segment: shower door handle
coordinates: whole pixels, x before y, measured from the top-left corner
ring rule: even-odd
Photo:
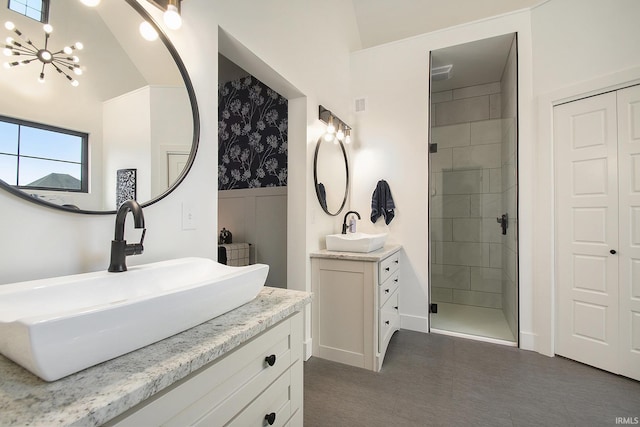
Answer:
[[[498,222],[501,226],[502,230],[502,234],[505,235],[507,234],[508,222],[508,214],[506,213],[499,217],[497,219],[497,224]]]

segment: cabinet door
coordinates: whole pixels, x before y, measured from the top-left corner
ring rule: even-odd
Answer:
[[[620,265],[620,374],[640,380],[640,85],[618,91],[618,134],[620,197],[620,240],[618,253]]]
[[[618,210],[616,93],[609,93],[554,107],[554,142],[556,153],[556,284],[557,290],[556,353],[584,363],[618,373],[618,256],[609,252],[618,248]]]

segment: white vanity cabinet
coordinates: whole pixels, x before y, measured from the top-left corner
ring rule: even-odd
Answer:
[[[303,318],[299,312],[228,353],[224,357],[209,364],[163,391],[141,403],[106,425],[110,426],[225,426],[302,426],[303,387],[302,349]]]
[[[400,246],[391,246],[365,254],[322,250],[311,254],[312,274],[312,289],[314,296],[312,303],[312,318],[313,352],[314,356],[376,371],[381,369],[388,344],[394,332],[400,329],[400,318],[398,300],[400,284]]]

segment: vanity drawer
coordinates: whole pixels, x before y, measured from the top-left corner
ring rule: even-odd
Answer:
[[[394,331],[398,330],[400,326],[400,318],[398,304],[398,296],[399,292],[395,291],[388,299],[384,305],[379,309],[379,325],[378,344],[379,352],[383,353]]]
[[[266,389],[272,386],[284,376],[290,384],[291,369],[293,362],[301,359],[302,348],[294,344],[300,342],[302,334],[301,314],[299,313],[284,321],[235,350],[227,356],[196,372],[167,391],[159,393],[158,397],[140,407],[134,407],[116,422],[109,425],[126,426],[153,425],[173,426],[196,425],[213,425],[202,420],[215,420],[215,425],[223,425],[231,421],[249,405]],[[267,360],[267,356],[275,363],[271,366]]]
[[[252,403],[227,425],[231,427],[243,427],[284,426],[290,418],[292,413],[292,403],[290,398],[293,394],[290,371],[287,371],[281,376]],[[219,422],[219,418],[214,417],[202,420],[195,426],[204,427],[215,425]],[[266,416],[272,417],[273,424],[268,424]]]
[[[396,252],[383,260],[379,263],[379,283],[383,283],[395,272],[399,269],[399,262],[400,252]]]
[[[392,294],[398,289],[399,285],[399,271],[395,271],[385,282],[378,286],[379,307],[382,307],[387,301]]]

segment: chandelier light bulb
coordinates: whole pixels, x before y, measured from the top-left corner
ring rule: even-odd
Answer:
[[[77,87],[79,84],[80,83],[76,80],[72,80],[71,84],[73,87]]]
[[[13,31],[15,29],[15,25],[10,21],[6,21],[8,22],[5,22],[5,28],[10,31]]]
[[[49,34],[53,32],[53,27],[49,24],[45,24],[44,23],[43,28],[45,32],[45,33]]]
[[[82,45],[84,44],[78,41],[74,45],[75,49],[82,50],[84,46]]]
[[[93,7],[97,6],[100,2],[100,0],[81,0],[81,2],[85,5],[89,7]]]
[[[78,67],[74,68],[74,73],[77,75],[82,75],[83,73],[82,69]]]
[[[158,34],[157,32],[149,22],[145,21],[143,21],[140,25],[139,29],[140,33],[144,39],[150,41],[154,41],[158,38]]]
[[[4,48],[6,49],[3,49],[3,52],[5,56],[12,56],[13,54],[12,50],[8,48]]]
[[[182,20],[179,12],[177,7],[170,1],[164,14],[163,19],[168,28],[173,29],[171,30],[176,30],[180,28],[182,24]]]
[[[70,55],[73,51],[71,47],[67,46],[66,45],[63,49],[63,52],[68,55]]]

